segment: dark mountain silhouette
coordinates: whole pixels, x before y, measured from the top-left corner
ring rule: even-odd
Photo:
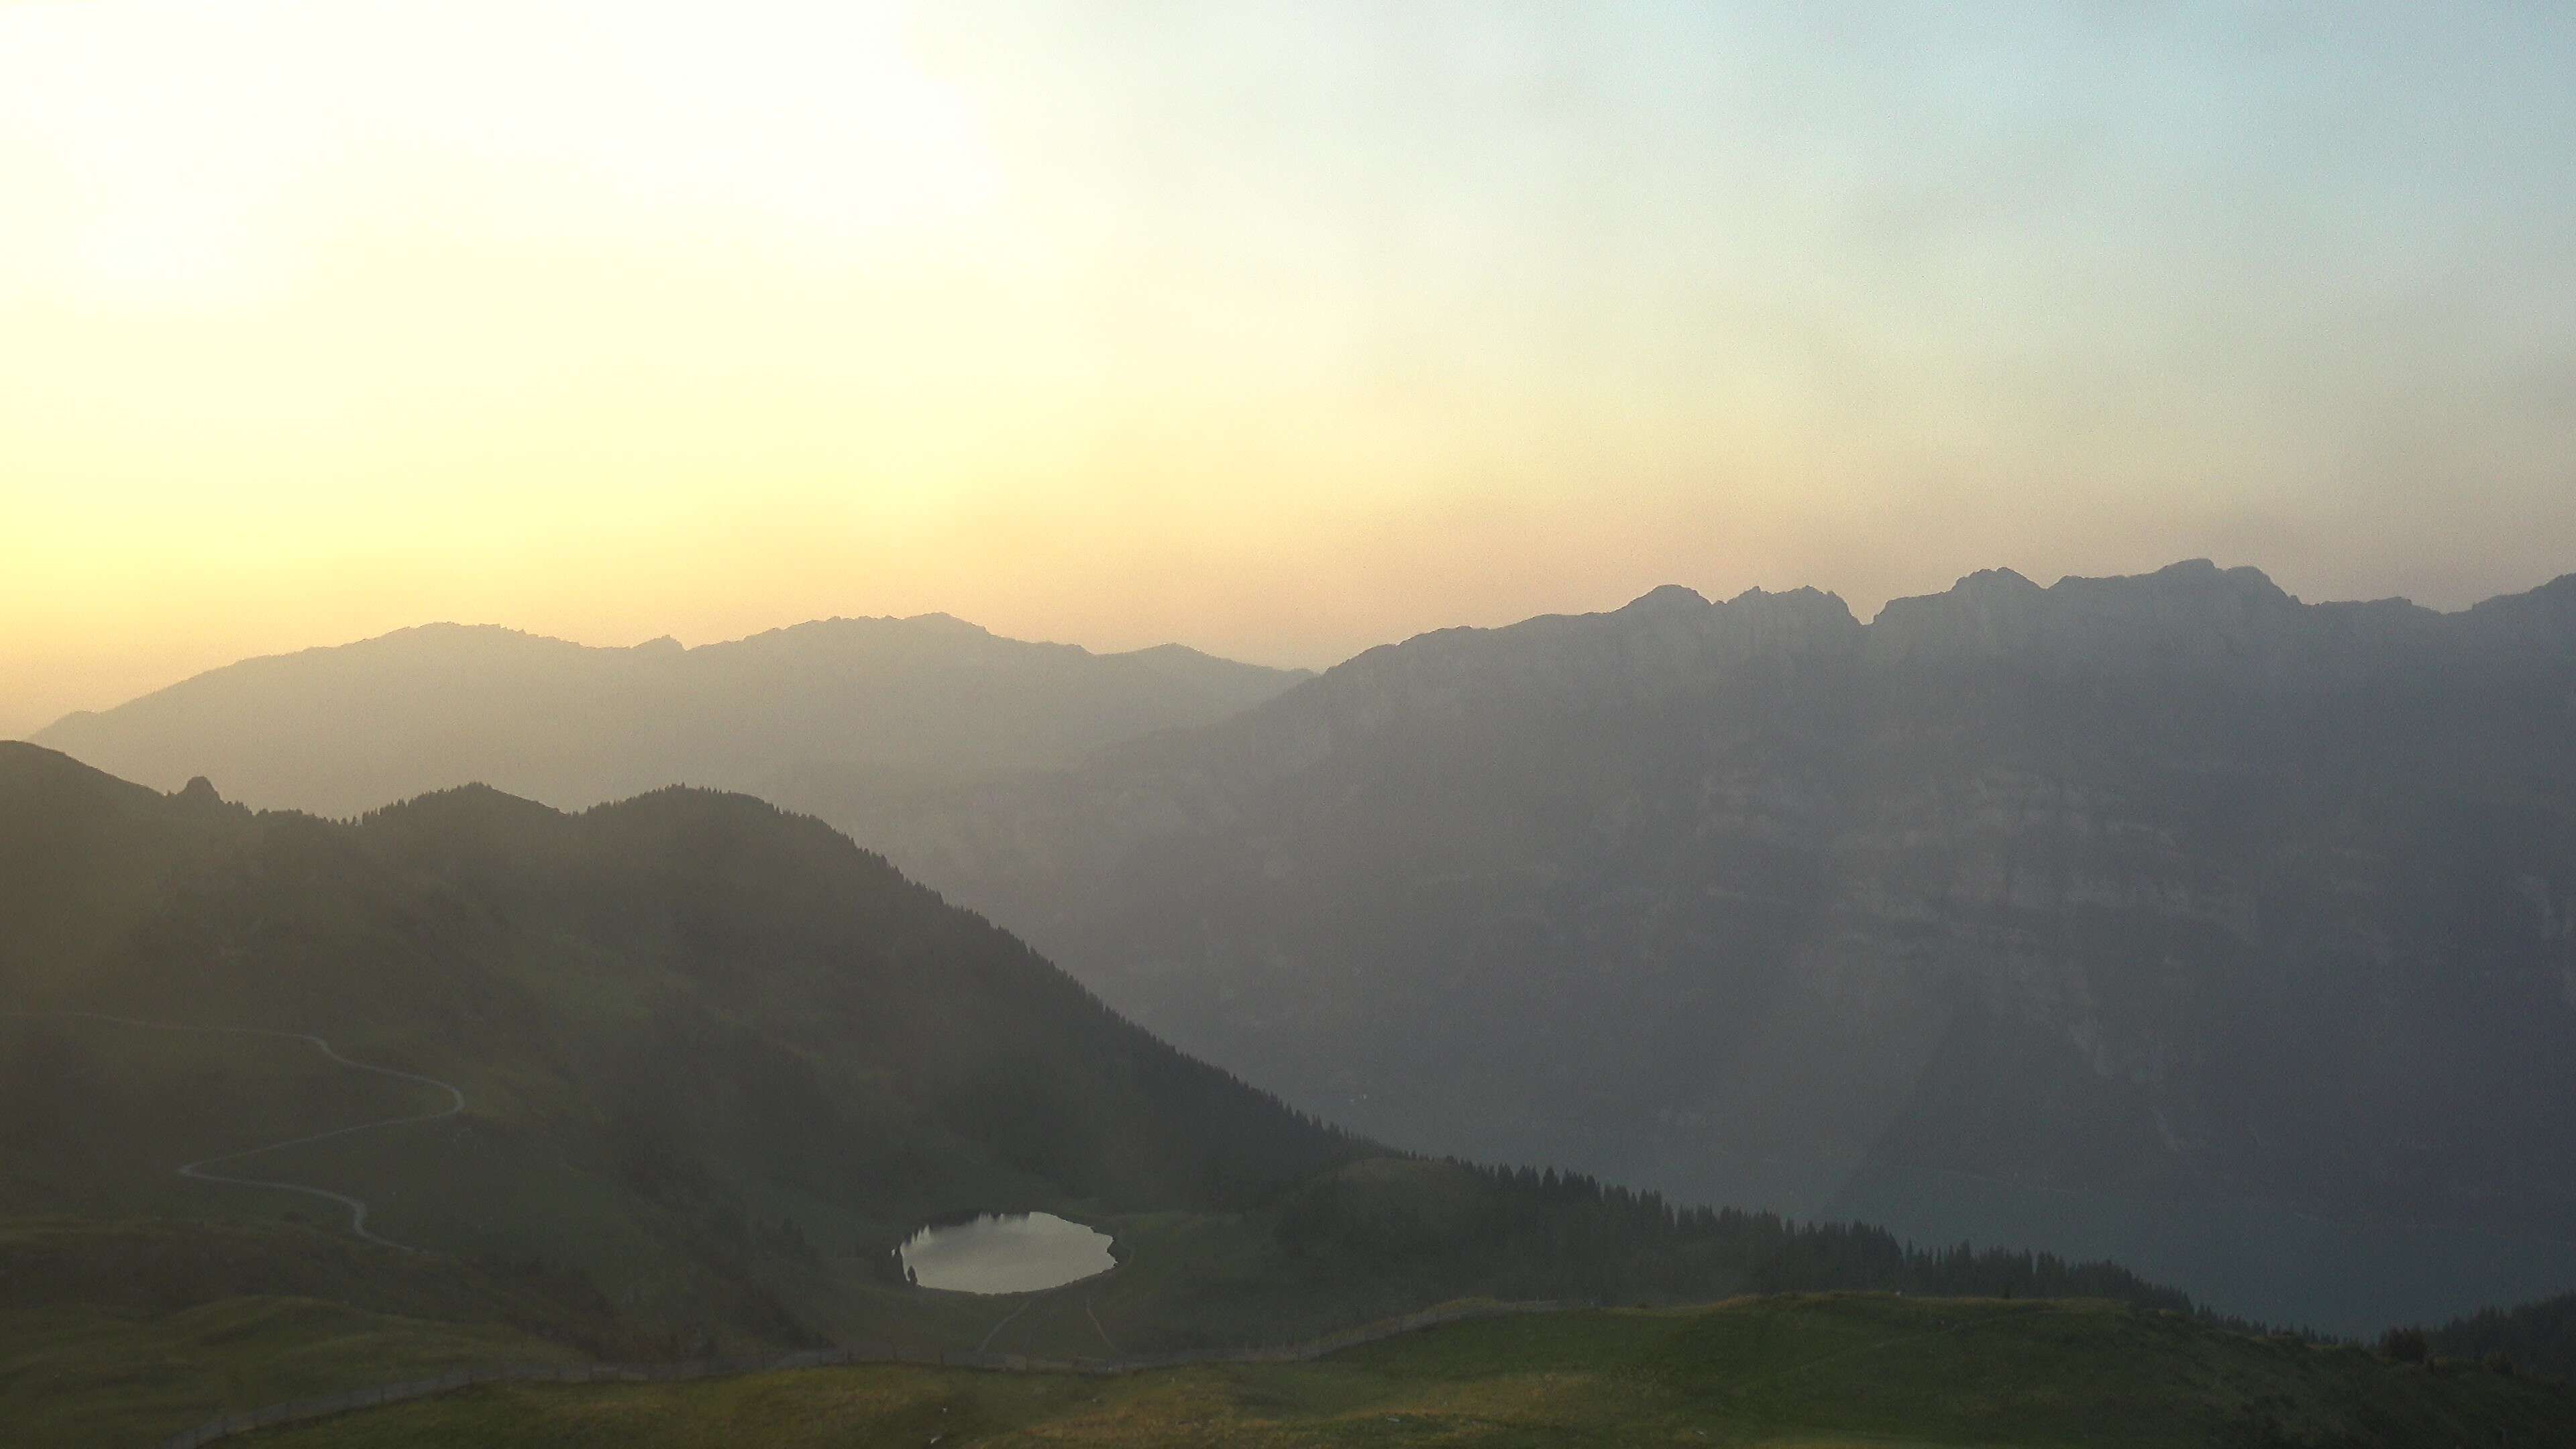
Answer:
[[[1271,697],[1305,677],[1166,646],[1118,654],[1005,639],[943,614],[903,619],[831,619],[687,650],[667,638],[630,649],[598,649],[499,628],[432,624],[349,645],[238,662],[103,712],[72,714],[34,737],[114,774],[167,790],[200,775],[246,803],[342,816],[435,789],[478,782],[562,807],[580,807],[680,782],[749,791],[783,804],[841,814],[875,793],[1072,761],[1095,747],[1169,727],[1207,723]]]
[[[972,1347],[1013,1308],[901,1288],[888,1254],[916,1226],[988,1210],[1057,1209],[1112,1224],[1140,1267],[1101,1287],[1099,1309],[1129,1348],[1284,1340],[1464,1295],[1714,1298],[1748,1289],[1846,1287],[2110,1298],[2187,1311],[2190,1301],[2117,1268],[2018,1253],[1912,1249],[1878,1230],[1692,1207],[1574,1174],[1391,1157],[1149,1037],[1003,931],[943,901],[822,824],[745,797],[677,787],[571,815],[479,786],[439,792],[342,822],[230,805],[202,782],[163,796],[30,744],[0,746],[0,1306],[22,1325],[181,1309],[262,1293],[328,1297],[382,1311],[508,1324],[628,1355],[861,1336]],[[1099,1347],[1088,1294],[1047,1330]],[[227,1178],[187,1180],[173,1166],[213,1160]],[[371,1240],[351,1236],[348,1208],[363,1201]]]
[[[690,1138],[651,1146],[701,1170],[789,1127],[759,1099],[773,1088],[806,1110],[827,1102],[843,1148],[802,1158],[798,1169],[836,1183],[836,1200],[915,1214],[959,1207],[1013,1175],[1072,1195],[1160,1205],[1221,1204],[1302,1176],[1349,1155],[1344,1139],[1149,1038],[1004,932],[950,905],[822,824],[746,797],[678,787],[571,815],[478,786],[430,794],[344,824],[224,803],[201,781],[167,797],[28,744],[0,744],[0,978],[21,1008],[74,1007],[166,1019],[370,1036],[427,1070],[487,1064],[561,1073],[556,1086],[615,1126],[620,1090],[693,1096],[638,1127]],[[912,1164],[900,1176],[880,1172],[889,1156]]]
[[[2366,1331],[2576,1284],[2576,979],[2576,577],[2449,615],[2398,602],[2304,605],[2253,571],[2192,562],[2140,577],[2035,583],[1993,571],[1860,623],[1830,594],[1753,592],[1721,604],[1669,587],[1611,613],[1435,633],[1367,653],[1235,719],[1113,748],[1077,768],[952,793],[854,826],[922,878],[997,915],[1153,1030],[1320,1113],[1402,1146],[1572,1165],[1699,1199],[1851,1213],[1930,1240],[2028,1241],[2120,1257],[2241,1311]]]
[[[678,1319],[741,1323],[762,1233],[795,1222],[797,1242],[892,1244],[917,1224],[961,1213],[1085,1200],[1105,1210],[1234,1208],[1358,1153],[1359,1145],[1148,1037],[1005,933],[937,898],[823,825],[742,796],[675,787],[571,816],[479,786],[436,793],[344,823],[227,805],[201,784],[165,797],[32,745],[0,742],[0,1036],[12,1110],[0,1128],[0,1215],[273,1209],[254,1195],[181,1184],[171,1165],[321,1127],[423,1110],[408,1094],[316,1062],[301,1042],[245,1043],[214,1059],[200,1040],[57,1012],[324,1036],[346,1055],[457,1085],[474,1110],[452,1121],[267,1157],[244,1173],[320,1184],[371,1201],[374,1229],[407,1246],[540,1257],[601,1275]],[[257,1096],[271,1075],[312,1065],[311,1087],[345,1103]]]

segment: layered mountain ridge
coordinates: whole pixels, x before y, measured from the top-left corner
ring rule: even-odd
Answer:
[[[1942,593],[1893,599],[1867,624],[1858,620],[1838,595],[1804,587],[1778,593],[1757,588],[1718,602],[1680,585],[1659,586],[1617,610],[1592,615],[1546,616],[1496,630],[1444,630],[1387,648],[1430,652],[1479,635],[1573,641],[1617,636],[1630,648],[1695,647],[1712,664],[1783,655],[1865,658],[1874,663],[1932,665],[2007,659],[2067,668],[2354,671],[2461,655],[2493,660],[2517,649],[2567,650],[2576,635],[2576,573],[2524,593],[2500,596],[2450,614],[2398,599],[2308,604],[2276,586],[2260,569],[2188,560],[2142,576],[2068,577],[2044,587],[2009,569],[1978,570]]]
[[[1003,930],[942,900],[820,822],[746,797],[677,786],[573,814],[470,785],[337,820],[242,808],[201,780],[164,795],[33,745],[0,741],[0,1208],[0,1416],[15,1443],[143,1442],[219,1412],[504,1360],[694,1358],[841,1341],[1080,1358],[1291,1342],[1460,1298],[1711,1300],[1753,1290],[1868,1288],[1956,1294],[2102,1297],[2183,1312],[2190,1301],[2117,1268],[1999,1252],[1912,1251],[1879,1231],[1713,1211],[1566,1175],[1395,1157],[1285,1106],[1137,1029]],[[1066,1291],[990,1297],[912,1286],[893,1250],[923,1224],[1033,1208],[1064,1213],[1115,1237],[1123,1266]]]
[[[923,878],[1021,928],[1125,1012],[1309,1108],[1403,1145],[1574,1165],[1696,1197],[1863,1215],[1921,1235],[2036,1240],[2121,1256],[2247,1312],[2353,1325],[2440,1313],[2576,1283],[2576,1249],[2552,1245],[2576,1194],[2576,722],[2576,577],[2449,615],[2401,602],[2304,605],[2255,571],[2193,562],[2132,578],[2036,584],[1998,570],[1859,622],[1830,594],[1751,592],[1721,603],[1662,588],[1617,611],[1431,634],[1366,653],[1275,700],[1215,725],[1113,747],[1078,767],[921,801],[852,826]],[[2475,1263],[2433,1261],[2423,1232],[2491,1243]]]
[[[807,626],[713,650],[586,651],[519,638],[532,696],[490,669],[357,671],[369,688],[251,689],[365,652],[262,662],[115,712],[187,743],[152,782],[205,772],[239,798],[321,783],[368,803],[416,788],[553,775],[560,797],[686,780],[737,785],[823,816],[921,880],[1005,923],[1149,1030],[1314,1112],[1405,1148],[1574,1167],[1692,1199],[1860,1217],[1926,1240],[2024,1243],[2127,1261],[2242,1313],[2364,1332],[2576,1287],[2576,977],[2576,576],[2449,614],[2398,601],[2303,604],[2256,571],[2193,561],[2141,576],[2038,584],[1998,569],[1860,621],[1831,593],[1751,591],[1720,603],[1668,586],[1614,611],[1420,635],[1300,682],[1169,651],[1108,657],[999,640],[949,618]],[[767,730],[756,710],[692,737],[627,680],[714,665],[775,687],[703,693],[795,702],[816,735]],[[947,764],[925,768],[902,741],[935,740]],[[1153,695],[1166,667],[1196,692]]]
[[[687,650],[667,637],[626,649],[596,648],[493,626],[430,624],[351,644],[241,661],[103,712],[71,714],[34,737],[110,772],[164,789],[201,774],[255,805],[345,815],[435,789],[477,781],[564,807],[584,806],[677,782],[740,789],[811,809],[896,784],[950,783],[1015,769],[1064,764],[1105,743],[1221,718],[1300,682],[1305,674],[1231,662],[1173,644],[1120,654],[1008,639],[942,613],[905,618],[826,619]]]

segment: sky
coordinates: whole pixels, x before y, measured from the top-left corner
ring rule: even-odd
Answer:
[[[1991,565],[2038,577],[2139,571],[2191,556],[2259,566],[2305,598],[2406,596],[2450,608],[2576,569],[2576,6],[2552,4],[1390,4],[782,5],[0,0],[0,735],[118,701],[220,663],[451,618],[596,642],[713,641],[819,616],[951,612],[1007,634],[1121,649],[1172,640],[1260,662],[1318,665],[1427,628],[1614,606],[1656,585],[1835,589],[1861,614]]]

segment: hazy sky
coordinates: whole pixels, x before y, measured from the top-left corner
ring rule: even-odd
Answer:
[[[1998,563],[2038,576],[2139,570],[2191,555],[2261,565],[2305,597],[2407,595],[2448,607],[2576,567],[2576,6],[2394,4],[1164,5],[591,4],[0,3],[0,733],[236,658],[455,618],[620,644],[670,631],[693,643],[822,615],[950,611],[1008,633],[1118,648],[1171,639],[1263,661],[1317,663],[1428,627],[1613,605],[1657,583],[1833,587],[1860,611]]]

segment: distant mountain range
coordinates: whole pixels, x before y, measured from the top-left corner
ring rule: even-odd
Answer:
[[[2576,1285],[2576,807],[2576,577],[2449,615],[2398,602],[2304,605],[2253,571],[2189,562],[2146,576],[2037,584],[1993,571],[1860,622],[1831,594],[1753,592],[1720,604],[1668,587],[1611,613],[1435,633],[1367,653],[1229,721],[1115,747],[1072,769],[949,793],[853,826],[922,879],[1005,920],[1151,1029],[1310,1108],[1395,1144],[1572,1165],[1696,1198],[1863,1217],[1925,1240],[2023,1241],[2116,1257],[2237,1311],[2358,1330]]]
[[[668,638],[627,649],[593,648],[496,627],[441,624],[219,668],[106,711],[68,715],[33,738],[117,775],[167,790],[203,774],[239,801],[343,816],[435,789],[476,782],[560,807],[580,807],[679,782],[746,791],[798,808],[840,814],[877,794],[1068,762],[1105,743],[1223,718],[1293,686],[1307,674],[1236,663],[1173,645],[1103,656],[1075,646],[1010,641],[943,614],[904,618],[830,619],[687,650]]]
[[[834,621],[701,650],[598,651],[491,630],[430,629],[223,670],[41,736],[78,756],[166,787],[203,772],[239,798],[340,813],[475,778],[569,805],[684,779],[731,786],[825,817],[923,881],[1004,923],[1155,1033],[1326,1118],[1402,1147],[1579,1168],[1681,1197],[1883,1222],[1918,1240],[2024,1243],[2125,1261],[2234,1312],[2364,1332],[2576,1287],[2576,873],[2576,576],[2448,615],[2395,601],[2304,604],[2250,570],[2187,562],[2146,576],[2036,583],[1996,570],[1860,622],[1830,593],[1754,591],[1720,604],[1668,587],[1613,612],[1422,635],[1304,679],[1176,651],[1107,656],[998,639],[950,619]]]

